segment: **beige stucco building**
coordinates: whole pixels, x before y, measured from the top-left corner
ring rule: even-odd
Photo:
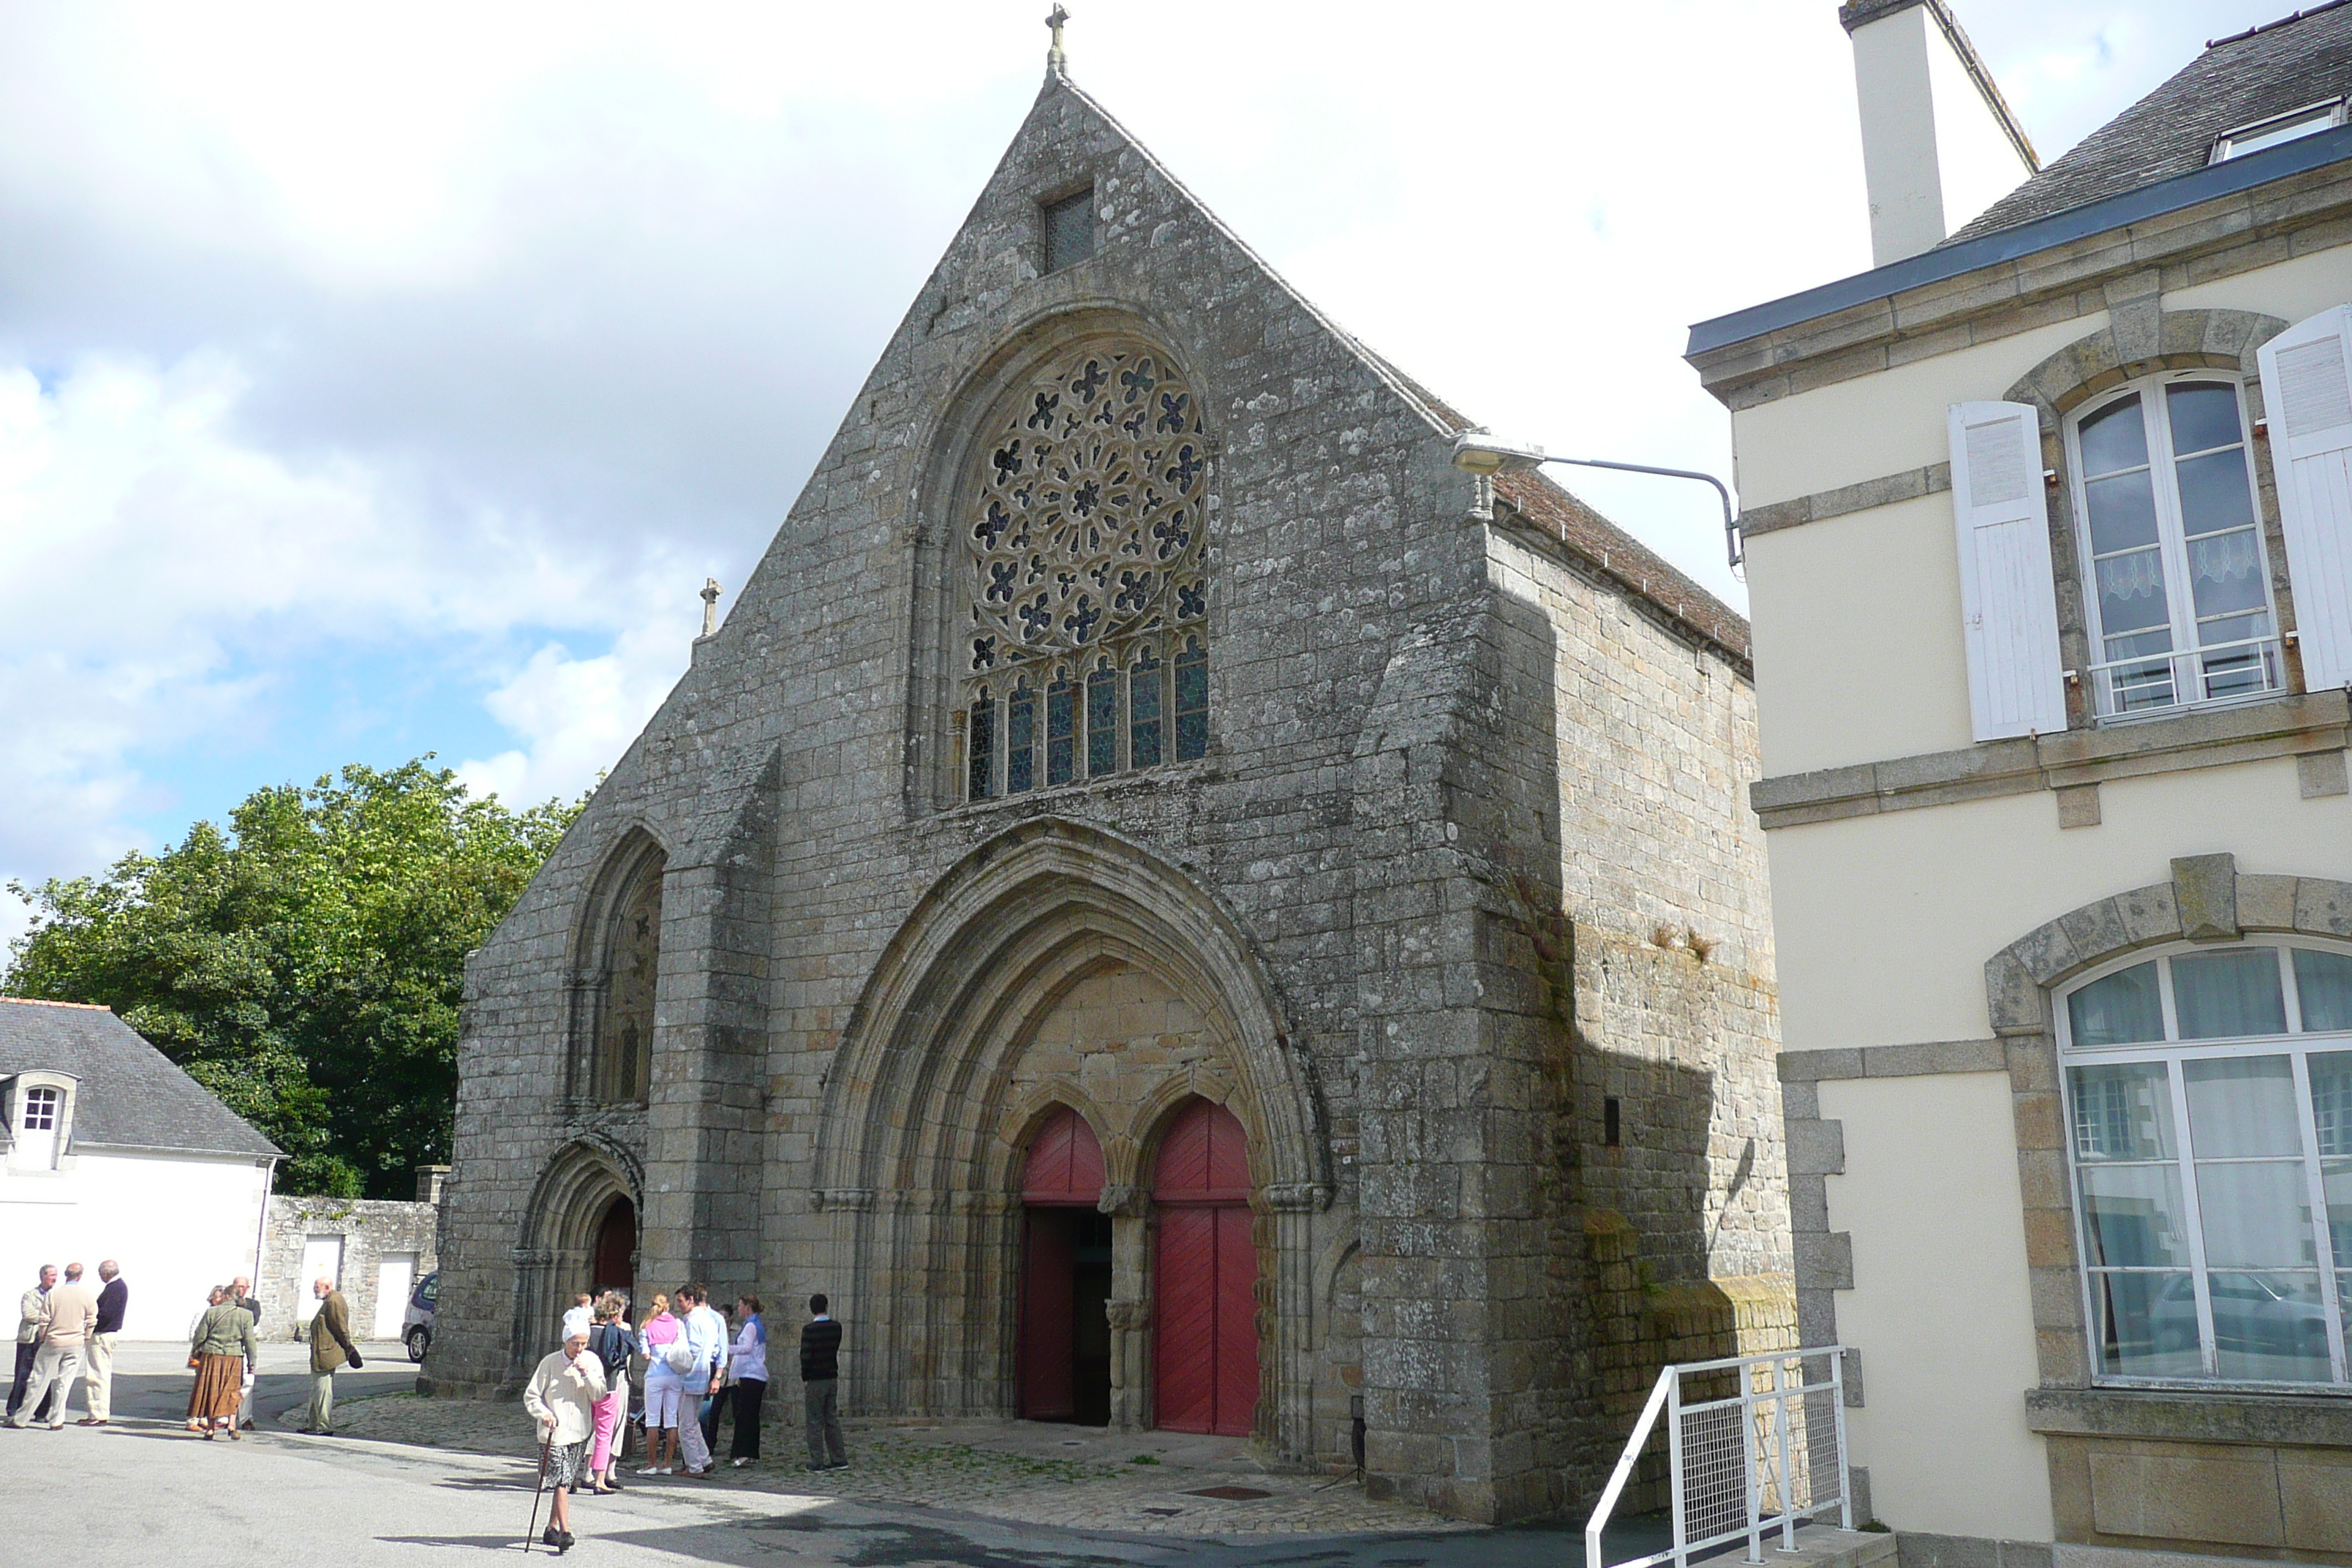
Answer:
[[[1767,832],[1784,1022],[1782,1063],[1803,1340],[1848,1344],[1853,1460],[1909,1563],[2061,1565],[2222,1557],[2352,1563],[2352,814],[2345,757],[2352,644],[2352,9],[2326,7],[2215,43],[2164,87],[2037,174],[2018,134],[2019,184],[1974,218],[1920,195],[1952,168],[1934,132],[1974,113],[1977,129],[1942,140],[1978,157],[2015,126],[1941,0],[1861,0],[1841,13],[1856,37],[1877,268],[1695,327],[1688,358],[1732,415],[1747,544],[1765,776],[1751,795]],[[1960,92],[1899,125],[1888,60]]]

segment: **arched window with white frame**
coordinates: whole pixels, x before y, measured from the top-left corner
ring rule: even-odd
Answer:
[[[2108,966],[2060,996],[2056,1006],[2092,1366],[2102,1382],[2347,1385],[2347,1315],[2352,1312],[2352,951],[2302,942],[2252,942],[2168,950]]]
[[[2065,427],[2090,637],[2092,696],[2100,718],[2133,717],[2259,698],[2284,689],[2278,620],[2247,437],[2251,426],[2238,380],[2207,369],[2135,380],[2073,415]]]

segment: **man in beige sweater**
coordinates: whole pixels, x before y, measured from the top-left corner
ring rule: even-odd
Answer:
[[[31,1424],[25,1415],[37,1413],[52,1386],[58,1392],[47,1426],[51,1431],[62,1428],[72,1387],[79,1379],[87,1342],[98,1321],[98,1291],[83,1280],[83,1265],[73,1262],[67,1267],[65,1281],[53,1289],[48,1297],[49,1321],[42,1333],[25,1403],[8,1424],[18,1428]]]

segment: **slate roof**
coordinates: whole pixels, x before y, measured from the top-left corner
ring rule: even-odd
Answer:
[[[79,1080],[72,1103],[72,1146],[100,1145],[269,1157],[283,1152],[106,1007],[0,996],[0,1078],[36,1068],[68,1074]]]
[[[2352,3],[2334,0],[2211,43],[2197,59],[1944,241],[1947,246],[2010,228],[2204,168],[2221,133],[2352,92]]]

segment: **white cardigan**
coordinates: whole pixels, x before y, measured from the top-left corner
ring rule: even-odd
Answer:
[[[545,1423],[553,1422],[552,1443],[562,1446],[585,1441],[593,1435],[593,1404],[607,1392],[601,1360],[585,1352],[576,1363],[560,1350],[541,1360],[523,1394],[524,1406],[545,1431]]]

